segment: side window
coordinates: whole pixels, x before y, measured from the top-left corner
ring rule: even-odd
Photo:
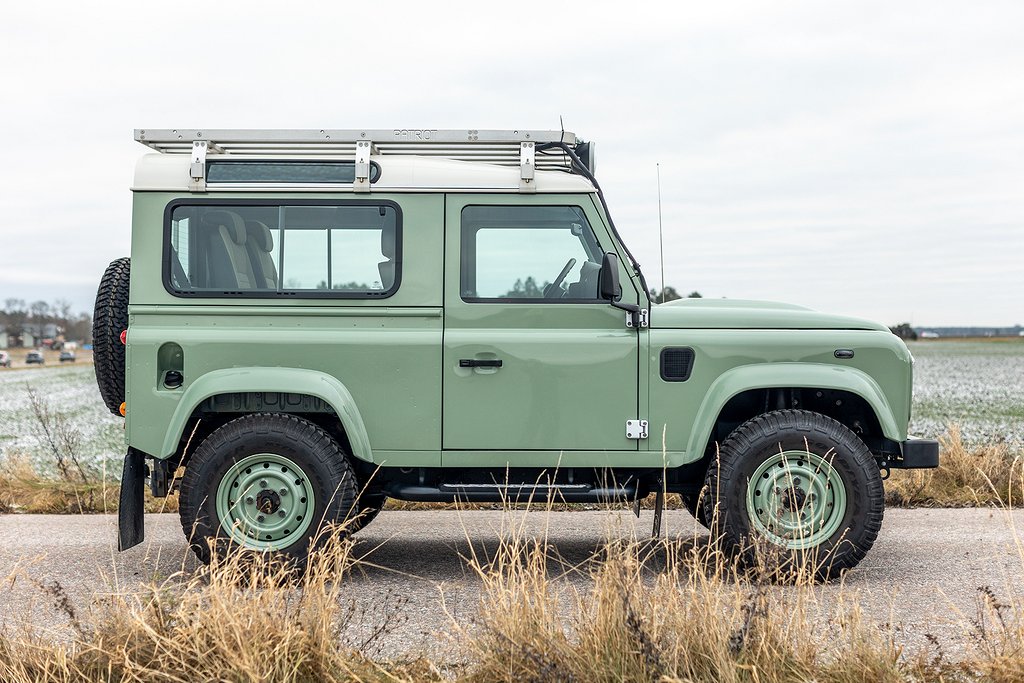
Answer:
[[[578,207],[546,206],[467,206],[462,211],[461,230],[461,295],[464,300],[472,302],[494,301],[515,302],[521,301],[576,302],[598,300],[598,282],[603,252],[582,210]]]
[[[246,205],[231,203],[174,204],[169,214],[166,279],[169,291],[180,296],[250,296],[265,297],[290,296],[355,298],[388,296],[397,288],[400,272],[400,213],[393,203],[328,205],[295,202],[287,204],[265,203]]]

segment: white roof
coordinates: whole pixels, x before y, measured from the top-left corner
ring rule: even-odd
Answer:
[[[459,191],[464,192],[520,192],[520,169],[515,167],[420,156],[386,154],[369,157],[380,167],[380,177],[372,184],[371,192]],[[136,166],[132,191],[157,191],[188,192],[192,159],[188,154],[154,154],[142,156]],[[537,170],[535,174],[535,191],[539,193],[566,193],[597,192],[592,184],[582,176],[566,172]],[[210,183],[207,191],[237,191],[352,192],[352,185],[246,184]],[[234,154],[209,154],[206,161],[238,159]],[[339,156],[332,159],[351,162],[352,156]],[[319,155],[309,161],[321,161],[333,158]],[[280,161],[282,157],[268,157],[267,161]],[[258,159],[246,154],[245,161]],[[301,160],[296,157],[287,157],[291,160]]]

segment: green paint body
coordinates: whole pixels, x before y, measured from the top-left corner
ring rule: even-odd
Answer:
[[[372,193],[365,201],[391,200],[400,205],[402,218],[401,284],[391,297],[371,299],[186,299],[173,296],[162,285],[166,208],[171,200],[193,197],[187,193],[135,192],[134,201],[127,385],[127,444],[163,460],[181,452],[190,418],[205,401],[222,394],[286,394],[313,397],[336,413],[355,457],[375,465],[409,467],[673,467],[701,459],[724,404],[742,391],[775,387],[841,390],[855,394],[868,403],[887,440],[906,440],[911,390],[911,357],[905,345],[882,325],[787,305],[725,300],[686,300],[652,307],[650,328],[627,329],[623,312],[604,303],[468,303],[459,298],[460,214],[465,205],[568,205],[582,208],[603,249],[619,254],[623,302],[648,306],[647,296],[614,237],[593,194],[443,193]],[[693,372],[687,381],[667,382],[660,377],[661,349],[682,346],[694,349]],[[361,199],[351,193],[276,192],[204,194],[202,199]],[[649,419],[649,439],[626,439],[626,419]],[[459,358],[502,358],[502,368],[460,368]],[[162,382],[169,363],[181,364],[183,386],[168,389]],[[852,359],[836,359],[839,348],[855,351]]]

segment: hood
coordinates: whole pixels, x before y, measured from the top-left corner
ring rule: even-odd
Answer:
[[[887,327],[879,323],[856,318],[822,313],[798,305],[763,301],[701,298],[697,299],[681,299],[663,304],[656,304],[651,307],[651,328],[677,328],[704,329],[727,328],[769,329],[843,329],[889,331]]]

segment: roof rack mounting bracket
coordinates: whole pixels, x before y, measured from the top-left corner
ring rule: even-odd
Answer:
[[[353,191],[358,192],[369,192],[371,187],[371,179],[372,167],[370,161],[370,155],[378,153],[374,144],[369,140],[358,140],[355,146],[355,161]]]
[[[206,191],[206,157],[209,146],[209,142],[202,140],[194,140],[192,148],[192,160],[190,168],[190,175],[189,188],[190,192],[196,192],[201,193]]]
[[[534,182],[535,160],[535,143],[531,141],[524,141],[520,143],[520,170],[521,172],[519,190],[523,193],[536,193],[536,183]]]

